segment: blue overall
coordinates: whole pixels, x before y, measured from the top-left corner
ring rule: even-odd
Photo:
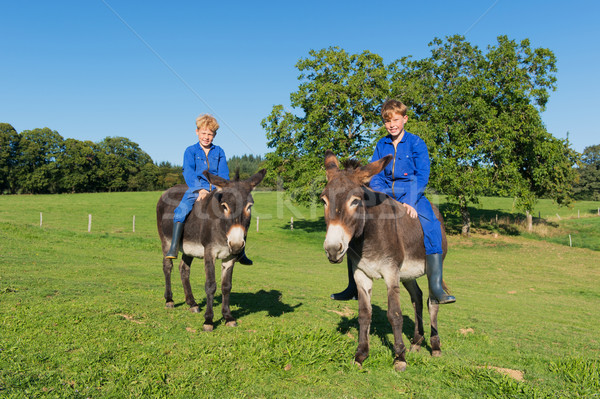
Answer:
[[[183,164],[183,176],[189,188],[185,193],[179,205],[174,212],[174,222],[183,222],[192,209],[196,200],[199,196],[198,192],[203,189],[210,191],[215,188],[208,181],[202,172],[208,169],[209,172],[222,178],[229,180],[229,171],[224,151],[220,147],[213,144],[210,149],[207,157],[199,143],[197,143],[185,149]]]
[[[378,140],[371,162],[378,160],[389,154],[394,156],[393,160],[378,174],[373,177],[369,186],[374,190],[384,193],[400,202],[410,205],[417,211],[424,235],[424,243],[427,255],[442,253],[442,244],[441,225],[433,212],[431,204],[424,194],[425,189],[428,183],[430,171],[430,162],[426,143],[419,137],[406,131],[395,149],[390,135]]]

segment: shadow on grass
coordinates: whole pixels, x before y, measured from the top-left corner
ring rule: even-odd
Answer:
[[[292,306],[281,301],[282,293],[277,290],[266,291],[262,290],[255,293],[236,293],[232,292],[230,295],[230,306],[240,308],[236,310],[232,310],[232,315],[237,319],[252,314],[266,311],[269,317],[278,317],[286,313],[294,312],[296,308],[302,306],[302,302]],[[216,295],[213,307],[221,306],[222,302],[222,295]],[[201,312],[204,312],[206,308],[206,296],[198,304]],[[186,305],[184,301],[175,305],[175,307]]]
[[[521,235],[519,230],[514,224],[525,220],[525,215],[511,213],[503,210],[495,209],[482,209],[475,207],[468,207],[468,211],[471,219],[472,228],[499,233],[505,235],[514,236]],[[462,224],[462,217],[456,210],[456,205],[445,203],[438,206],[442,215],[443,215],[447,234],[453,234],[451,235],[461,234]],[[540,223],[544,221],[534,217],[533,220],[534,223]]]
[[[372,314],[370,334],[378,337],[382,344],[388,348],[393,356],[394,350],[393,341],[390,341],[389,336],[394,334],[387,318],[387,311],[376,305],[372,305]],[[358,316],[351,319],[343,316],[338,325],[338,331],[343,334],[347,334],[351,328],[359,329]],[[413,320],[406,315],[403,315],[403,335],[412,340],[414,334],[415,324]],[[432,351],[429,345],[429,335],[426,331],[426,338],[421,347],[424,348],[431,353]],[[424,308],[424,314],[427,312]],[[409,348],[407,345],[407,352]],[[410,309],[412,312],[412,306]]]
[[[294,230],[300,230],[304,231],[308,233],[321,232],[325,235],[326,229],[326,225],[324,217],[320,217],[319,219],[315,220],[294,220],[293,224]],[[288,222],[280,228],[283,230],[290,230],[290,222]]]

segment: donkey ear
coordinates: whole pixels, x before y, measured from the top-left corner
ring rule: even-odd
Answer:
[[[339,170],[339,163],[333,152],[331,150],[327,150],[325,154],[325,158],[324,163],[326,171],[326,175],[328,182]]]
[[[209,182],[211,184],[215,186],[219,189],[222,189],[226,187],[226,186],[231,183],[227,180],[216,175],[214,175],[208,172],[206,169],[203,173]]]
[[[365,166],[360,168],[360,171],[358,175],[362,183],[365,184],[369,183],[373,176],[377,174],[383,170],[389,163],[393,157],[391,154],[384,157]]]
[[[255,174],[245,181],[250,185],[251,190],[255,187],[262,181],[265,176],[267,171],[263,168]]]

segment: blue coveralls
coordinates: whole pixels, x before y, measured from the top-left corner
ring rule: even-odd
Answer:
[[[202,172],[208,169],[209,172],[222,178],[229,180],[229,171],[225,154],[222,148],[213,144],[210,149],[207,157],[199,143],[197,143],[185,149],[183,164],[183,173],[184,179],[189,188],[185,193],[179,205],[174,212],[174,222],[183,222],[192,209],[201,189],[206,189],[208,192],[215,188],[208,181]]]
[[[378,174],[373,177],[370,183],[371,189],[384,193],[400,202],[410,205],[416,209],[424,234],[424,243],[427,255],[442,253],[442,245],[441,224],[435,216],[430,202],[423,194],[428,183],[430,171],[430,162],[426,143],[419,137],[406,131],[395,149],[390,135],[378,140],[371,162],[378,160],[389,154],[394,156],[393,160]]]

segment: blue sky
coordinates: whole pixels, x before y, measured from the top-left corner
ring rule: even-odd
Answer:
[[[352,54],[368,50],[382,56],[387,64],[407,54],[419,59],[429,56],[428,44],[435,37],[463,34],[468,41],[484,49],[501,34],[518,41],[529,37],[532,47],[550,48],[558,58],[557,90],[552,93],[546,110],[542,115],[548,131],[558,138],[569,138],[574,149],[580,152],[587,146],[600,144],[595,115],[600,109],[598,68],[600,53],[600,2],[574,0],[570,2],[505,0],[404,2],[396,1],[306,1],[298,2],[264,1],[150,1],[80,0],[32,1],[2,2],[0,8],[2,19],[0,42],[0,122],[11,123],[18,132],[46,126],[57,131],[64,137],[97,142],[108,136],[124,136],[135,142],[157,162],[168,161],[181,166],[184,149],[196,141],[194,120],[201,112],[214,114],[222,125],[214,142],[223,147],[228,157],[246,154],[264,155],[269,149],[260,123],[277,104],[289,105],[289,95],[298,88],[296,62],[310,51],[337,45]]]

